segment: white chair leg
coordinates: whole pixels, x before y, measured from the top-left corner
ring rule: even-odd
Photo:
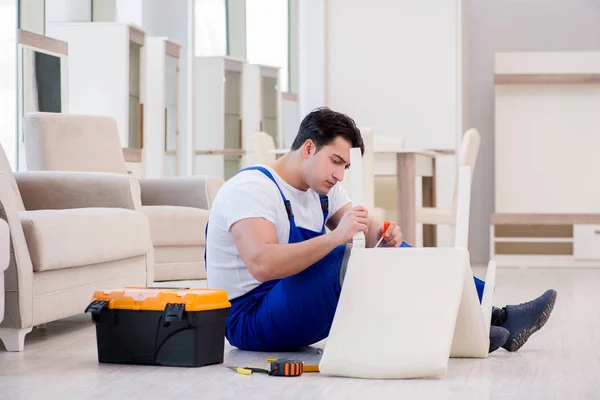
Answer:
[[[8,328],[0,328],[0,339],[4,344],[7,350],[11,352],[23,352],[24,348],[25,335],[33,330],[31,326],[27,328],[20,329]]]

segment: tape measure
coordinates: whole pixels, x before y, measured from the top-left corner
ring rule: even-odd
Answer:
[[[238,373],[245,375],[250,375],[255,372],[258,373],[264,373],[273,376],[295,377],[301,375],[305,372],[319,372],[318,365],[306,365],[301,361],[297,360],[285,359],[269,358],[270,368],[268,369],[252,367],[237,367],[233,366],[227,367]]]

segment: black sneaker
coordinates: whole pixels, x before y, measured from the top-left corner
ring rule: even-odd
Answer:
[[[492,317],[492,325],[504,328],[508,330],[510,334],[507,341],[502,347],[511,352],[519,350],[527,341],[531,335],[543,327],[549,318],[553,310],[557,295],[555,290],[550,289],[538,298],[528,302],[517,305],[509,305],[501,309],[494,309]]]
[[[490,326],[490,338],[489,353],[491,353],[498,349],[506,343],[510,334],[508,330],[504,328],[496,326]]]

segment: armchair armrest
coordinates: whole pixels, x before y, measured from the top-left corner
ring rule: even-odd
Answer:
[[[140,179],[141,197],[143,206],[162,205],[166,205],[198,208],[208,210],[210,209],[218,191],[225,181],[219,177],[211,176],[193,176],[189,177],[155,178]]]
[[[26,210],[59,209],[85,208],[92,207],[101,207],[135,209],[131,186],[131,178],[127,175],[115,173],[86,172],[46,171],[37,171],[33,172],[18,172],[14,174],[24,205]]]
[[[5,275],[6,312],[0,328],[20,328],[31,326],[33,319],[32,295],[33,275],[33,267],[19,214],[22,205],[13,185],[12,177],[6,173],[0,172],[0,218],[6,221],[9,229],[11,244],[11,261]]]

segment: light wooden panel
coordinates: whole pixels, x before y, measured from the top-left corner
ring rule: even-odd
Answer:
[[[530,237],[557,238],[573,238],[573,225],[522,225],[517,224],[513,225],[494,225],[494,233],[496,238],[526,238]]]
[[[522,255],[573,255],[573,243],[567,242],[495,242],[495,253],[501,255],[501,254]]]
[[[573,84],[596,83],[600,83],[600,74],[497,74],[494,78],[494,83],[497,84]]]
[[[126,162],[140,163],[142,160],[142,149],[136,148],[123,148],[123,152],[124,156]]]
[[[494,224],[531,225],[541,224],[550,225],[585,224],[600,224],[600,214],[548,214],[518,213],[512,214],[494,213],[491,217],[491,223]]]
[[[50,52],[56,53],[62,55],[68,55],[68,44],[67,42],[20,29],[18,32],[18,43],[23,45],[40,49]]]

